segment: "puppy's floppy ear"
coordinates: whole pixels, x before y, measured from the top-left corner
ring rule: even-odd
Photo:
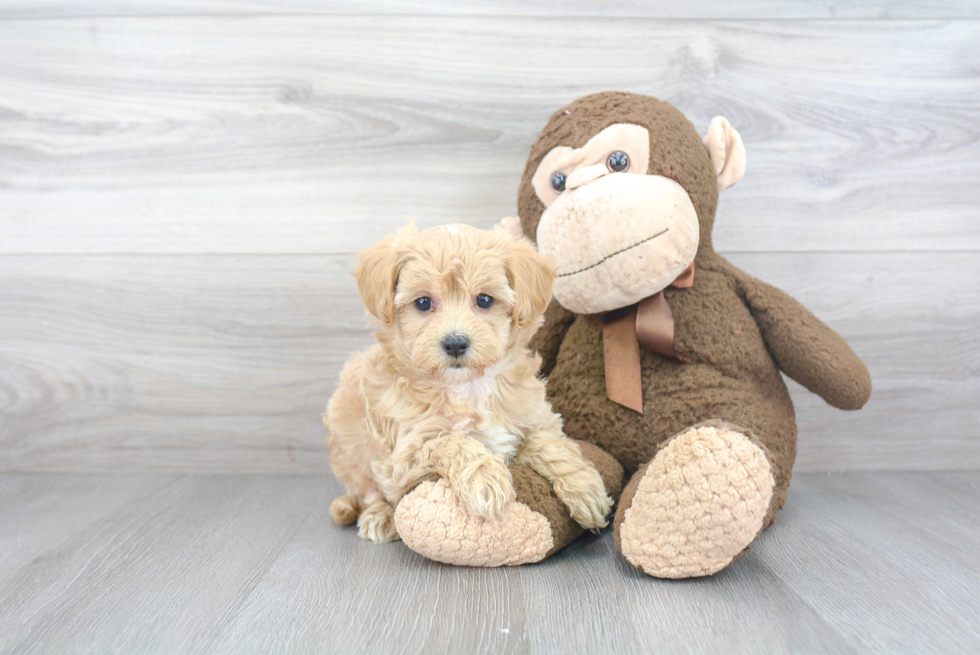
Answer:
[[[507,273],[512,287],[515,293],[515,298],[512,312],[514,321],[520,329],[527,326],[544,314],[551,300],[553,283],[556,275],[556,270],[550,260],[539,253],[525,237],[516,237],[510,245],[510,250],[507,261]]]
[[[405,241],[416,233],[414,222],[410,224],[396,234],[390,235],[363,251],[359,252],[358,265],[354,274],[362,301],[367,310],[387,327],[391,326],[395,319],[394,299],[398,275],[406,260]]]

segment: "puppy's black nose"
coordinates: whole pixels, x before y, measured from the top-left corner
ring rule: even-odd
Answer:
[[[469,345],[469,340],[464,336],[456,334],[446,336],[442,342],[442,346],[445,352],[452,357],[457,358],[463,356]]]

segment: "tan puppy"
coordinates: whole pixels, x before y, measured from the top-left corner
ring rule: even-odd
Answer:
[[[382,323],[375,346],[353,356],[345,367],[325,418],[332,468],[349,493],[332,501],[331,514],[339,524],[358,523],[360,536],[379,543],[398,539],[393,512],[399,500],[423,479],[434,474],[447,478],[470,513],[496,520],[515,497],[508,462],[524,464],[549,480],[575,520],[587,528],[605,527],[612,503],[595,468],[584,459],[578,446],[563,436],[561,420],[546,400],[544,383],[536,376],[541,359],[526,348],[550,300],[555,273],[552,265],[523,238],[515,239],[504,227],[485,232],[461,224],[438,227],[417,233],[412,225],[361,253],[355,276],[365,308]]]

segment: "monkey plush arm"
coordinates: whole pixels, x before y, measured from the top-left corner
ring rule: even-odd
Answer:
[[[553,298],[545,313],[542,325],[529,342],[528,347],[532,352],[536,352],[542,357],[542,364],[538,374],[546,377],[555,366],[560,346],[568,330],[574,321],[577,315],[563,307]]]
[[[743,296],[776,363],[783,372],[812,392],[816,393],[832,406],[846,410],[859,409],[868,401],[871,391],[870,374],[863,363],[840,336],[789,295],[753,277],[743,274],[739,280]]]

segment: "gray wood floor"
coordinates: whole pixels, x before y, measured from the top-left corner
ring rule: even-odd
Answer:
[[[453,568],[422,560],[399,543],[376,546],[331,523],[325,507],[338,485],[328,476],[259,476],[15,474],[0,475],[0,651],[14,653],[267,653],[580,652],[965,653],[980,650],[980,472],[806,474],[795,477],[789,503],[776,525],[734,566],[714,578],[672,582],[646,578],[618,559],[610,533],[587,537],[541,565],[491,570]]]

